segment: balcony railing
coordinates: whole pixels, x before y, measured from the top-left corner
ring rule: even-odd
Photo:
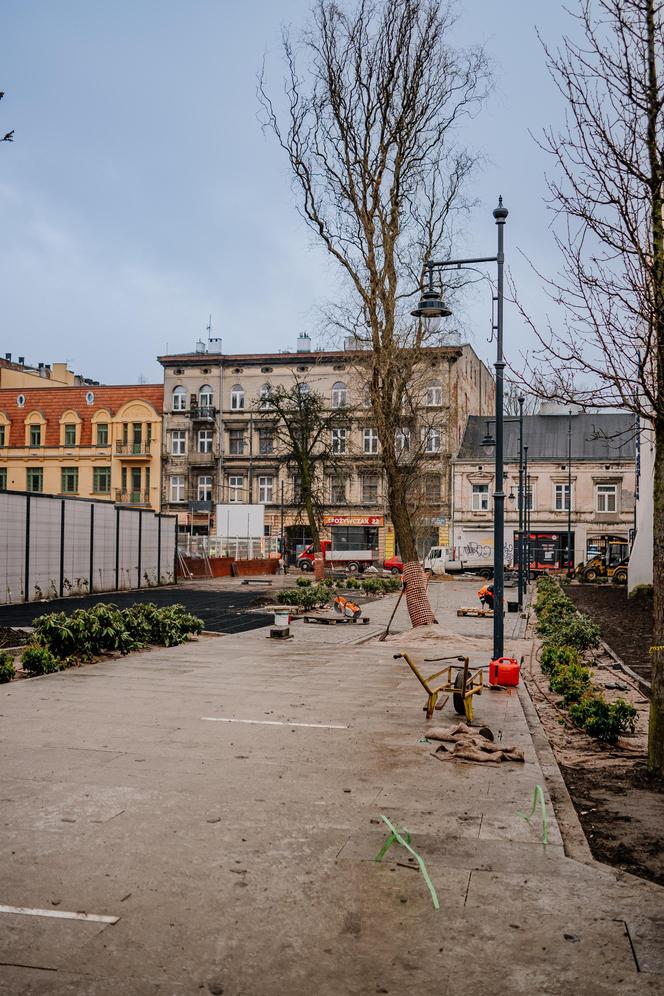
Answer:
[[[188,463],[195,466],[207,466],[215,463],[219,456],[219,452],[217,447],[213,447],[212,451],[206,452],[201,452],[197,450],[190,451],[188,455]]]
[[[144,441],[138,442],[126,442],[116,441],[116,453],[120,455],[131,456],[151,456],[151,442]]]
[[[149,491],[144,491],[138,490],[122,491],[122,489],[115,489],[115,499],[116,503],[134,505],[150,505],[150,495]]]
[[[192,420],[196,420],[209,421],[214,420],[216,413],[216,409],[212,406],[192,406],[189,410],[189,415]]]

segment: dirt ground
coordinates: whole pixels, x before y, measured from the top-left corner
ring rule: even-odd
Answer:
[[[29,638],[29,634],[22,630],[4,626],[0,626],[0,648],[21,646],[25,644]]]
[[[622,696],[639,710],[636,734],[621,738],[616,746],[603,745],[565,721],[565,713],[560,710],[560,698],[549,691],[547,678],[541,672],[537,661],[533,660],[525,676],[528,688],[552,747],[594,857],[598,860],[664,886],[664,782],[651,778],[646,771],[648,716],[648,700],[631,680],[604,655],[593,670],[593,680],[598,689],[617,684],[622,688],[607,689],[604,693],[610,702]],[[620,657],[637,671],[634,660],[628,657],[626,651],[630,642],[637,643],[633,632],[623,632],[621,645],[610,641],[603,620],[608,620],[609,605],[628,607],[624,590],[585,586],[567,589],[571,595],[580,593],[586,604],[575,598],[576,603],[600,623],[605,640]],[[609,624],[619,633],[619,608],[615,608],[617,622]],[[643,610],[636,614],[643,624],[648,618]],[[597,596],[598,612],[589,602]],[[648,639],[643,625],[640,638]],[[623,614],[623,624],[629,630]]]
[[[600,626],[603,639],[624,662],[643,678],[650,679],[650,666],[649,649],[652,644],[653,620],[652,595],[628,598],[626,587],[613,585],[579,585],[573,584],[565,587],[565,591],[581,611],[591,616]]]

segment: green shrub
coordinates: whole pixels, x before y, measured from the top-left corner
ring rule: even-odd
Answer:
[[[652,598],[653,596],[653,584],[640,584],[635,586],[629,593],[629,599]]]
[[[43,675],[61,670],[61,663],[51,652],[48,648],[38,644],[31,644],[24,649],[21,656],[21,661],[23,669],[33,676]]]
[[[542,649],[540,657],[540,665],[541,669],[544,674],[551,674],[557,666],[567,666],[573,664],[580,664],[580,659],[578,651],[574,648],[570,647],[564,647],[553,644],[545,644]]]
[[[12,680],[16,674],[14,663],[13,655],[5,651],[0,653],[0,683],[6,683]]]
[[[577,663],[571,663],[567,665],[560,664],[553,671],[550,678],[550,690],[563,696],[566,705],[577,702],[587,695],[591,688],[590,673],[588,669]]]
[[[590,735],[604,742],[615,743],[620,735],[628,732],[633,733],[636,726],[637,710],[623,699],[619,699],[610,704],[600,695],[588,695],[576,703],[570,706],[569,714],[573,722],[582,728]]]
[[[312,582],[309,578],[303,576],[296,579],[296,585],[299,587],[309,587]]]
[[[586,650],[598,646],[600,639],[600,628],[587,616],[583,614],[576,616],[558,628],[555,632],[555,642],[563,646],[570,646],[580,650]]]

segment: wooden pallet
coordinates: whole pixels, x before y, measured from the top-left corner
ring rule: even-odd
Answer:
[[[305,615],[301,617],[304,623],[328,625],[349,624],[361,623],[366,625],[370,621],[368,617],[360,617],[359,619],[344,617],[339,615],[335,616],[321,616]]]
[[[245,579],[241,581],[241,585],[259,584],[260,585],[272,585],[272,579]]]
[[[466,607],[468,608],[459,608],[457,611],[457,616],[462,616],[484,618],[492,618],[494,614],[493,610],[480,608]]]

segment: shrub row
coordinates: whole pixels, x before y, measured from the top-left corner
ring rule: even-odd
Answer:
[[[318,587],[324,586],[329,589],[346,590],[355,590],[370,594],[384,594],[399,591],[402,583],[399,577],[371,577],[359,579],[352,577],[338,579],[326,578],[316,585],[311,579],[302,576],[296,580],[296,585],[301,588]]]
[[[113,604],[99,603],[88,610],[79,609],[69,614],[62,612],[45,614],[37,619],[31,641],[21,655],[22,666],[31,676],[52,673],[91,659],[106,651],[120,651],[123,655],[151,644],[173,646],[186,642],[190,634],[202,633],[203,622],[180,605],[159,608],[154,603],[136,604],[122,611]],[[13,675],[0,680],[9,681]],[[4,673],[0,663],[0,674]]]
[[[590,735],[607,743],[615,743],[621,734],[635,731],[637,710],[622,698],[610,703],[592,687],[590,670],[582,663],[581,652],[599,644],[599,628],[586,616],[577,614],[573,604],[562,592],[558,584],[550,578],[542,578],[538,583],[535,611],[537,615],[537,632],[544,639],[539,662],[543,673],[548,675],[550,691],[562,696],[572,722]]]
[[[5,650],[0,653],[0,683],[5,683],[10,681],[14,678],[16,673],[13,661],[13,655]]]

